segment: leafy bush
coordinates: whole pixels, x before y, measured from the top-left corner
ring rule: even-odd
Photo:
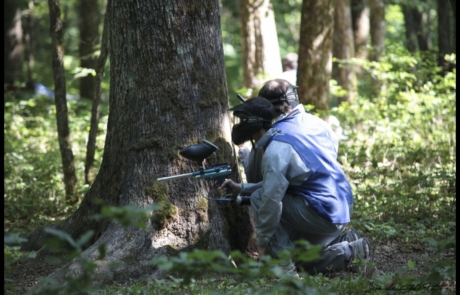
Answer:
[[[56,128],[56,118],[54,101],[44,96],[19,96],[7,93],[5,99],[4,130],[4,155],[5,223],[7,230],[14,223],[16,228],[30,230],[42,224],[64,216],[70,208],[65,203],[65,192],[63,184],[63,174]],[[91,102],[82,100],[68,102],[69,116],[69,127],[78,180],[80,199],[89,188],[84,182],[84,161],[86,154],[86,141],[89,133]],[[107,108],[102,108],[99,125],[99,134],[97,140],[97,149],[95,157],[96,174],[100,163],[102,150],[104,143],[107,118]]]

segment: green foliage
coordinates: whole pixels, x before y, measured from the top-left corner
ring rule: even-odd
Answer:
[[[31,258],[29,259],[35,258],[35,252],[31,252],[25,253],[20,251],[20,244],[26,241],[26,239],[19,237],[19,234],[15,233],[4,236],[4,286],[6,291],[16,291],[18,288],[12,284],[12,280],[8,278],[9,274],[13,267],[16,262],[22,258]]]
[[[157,265],[169,275],[170,288],[179,288],[193,294],[230,294],[333,294],[318,284],[313,277],[304,274],[304,279],[302,280],[284,274],[280,262],[291,256],[296,260],[310,261],[319,257],[320,246],[311,247],[309,243],[304,241],[297,244],[303,250],[290,253],[286,251],[281,254],[279,259],[271,259],[267,256],[262,257],[260,262],[250,258],[238,251],[232,251],[228,257],[221,251],[214,251],[194,250],[188,253],[181,252],[178,257],[160,257],[155,259],[151,262]],[[156,280],[155,285],[163,284],[165,280]],[[197,273],[197,269],[203,270]]]
[[[50,228],[45,228],[45,231],[54,237],[46,242],[45,248],[54,253],[63,253],[67,255],[66,262],[75,259],[71,262],[77,264],[79,268],[79,273],[73,276],[69,275],[64,278],[64,284],[53,278],[40,277],[40,284],[30,293],[39,295],[52,294],[72,294],[81,295],[94,293],[101,288],[101,287],[93,282],[93,278],[97,266],[95,262],[82,258],[83,245],[87,243],[95,233],[92,231],[84,232],[76,241],[68,234],[62,231]],[[99,248],[99,255],[95,260],[101,260],[105,258],[105,245],[101,245]],[[60,258],[55,258],[56,261],[50,261],[47,263],[60,263]]]
[[[380,63],[364,62],[363,66],[370,74],[386,83],[382,93],[371,101],[365,96],[360,96],[354,105],[344,104],[332,111],[344,124],[345,130],[355,131],[349,133],[350,140],[341,146],[340,159],[352,181],[359,210],[355,210],[357,217],[365,222],[366,228],[380,237],[392,238],[404,232],[407,240],[417,240],[417,235],[411,235],[406,226],[397,223],[413,219],[421,228],[416,230],[420,233],[436,234],[440,238],[448,237],[455,225],[450,222],[456,212],[448,209],[455,204],[456,115],[455,86],[455,70],[442,76],[440,68],[436,66],[435,59],[431,54],[410,56],[401,46],[390,46],[386,55]],[[375,224],[375,215],[386,224]],[[448,56],[449,59],[455,63],[455,57]]]
[[[72,209],[65,204],[65,192],[62,180],[63,174],[56,129],[56,118],[54,101],[44,96],[31,97],[8,94],[5,97],[4,132],[4,176],[5,228],[8,230],[13,222],[24,230],[30,230],[38,226],[65,216],[66,212]],[[78,189],[81,200],[89,187],[84,182],[84,166],[86,154],[86,141],[89,133],[91,102],[80,100],[68,101],[70,134],[78,181]],[[95,172],[97,173],[101,159],[107,121],[107,106],[102,105],[97,140],[97,145],[95,157]]]

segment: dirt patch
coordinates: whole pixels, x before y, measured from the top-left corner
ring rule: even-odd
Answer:
[[[8,294],[25,294],[28,288],[32,287],[38,284],[41,277],[46,277],[51,274],[51,273],[65,264],[65,256],[61,255],[49,255],[45,256],[41,256],[34,258],[22,258],[12,265],[12,271],[5,277],[12,281],[8,284],[15,286],[15,290],[9,292]]]

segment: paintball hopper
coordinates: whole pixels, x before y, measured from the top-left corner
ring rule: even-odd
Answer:
[[[203,141],[203,142],[193,145],[186,147],[179,151],[179,154],[185,158],[196,162],[201,166],[204,159],[208,157],[214,152],[218,149],[218,147],[210,142],[206,140]]]

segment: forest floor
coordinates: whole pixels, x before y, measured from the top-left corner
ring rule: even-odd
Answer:
[[[410,244],[392,241],[373,245],[373,261],[379,271],[373,275],[391,274],[403,269],[406,265],[407,270],[402,274],[418,277],[426,274],[426,271],[430,265],[435,263],[432,253],[419,244]],[[17,287],[19,290],[9,293],[19,295],[26,294],[28,288],[32,287],[38,283],[40,277],[45,277],[49,275],[55,270],[62,266],[64,262],[57,264],[49,264],[47,257],[38,257],[34,259],[21,259],[14,264],[12,270],[8,276],[8,279],[12,280],[11,284]],[[447,281],[442,283],[442,286],[433,286],[448,291],[456,292],[456,281]],[[445,255],[456,262],[456,252],[445,253]],[[343,273],[338,273],[327,275],[330,277],[338,276],[343,277],[348,274]],[[411,269],[407,267],[408,260],[415,263],[415,267]]]

